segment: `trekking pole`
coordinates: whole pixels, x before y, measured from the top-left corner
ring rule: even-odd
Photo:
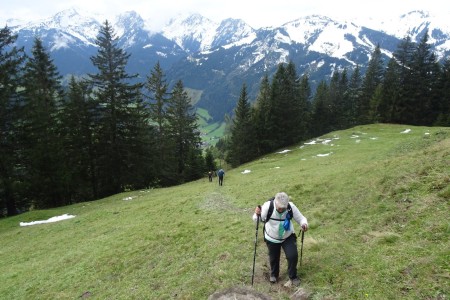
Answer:
[[[302,264],[302,258],[303,246],[304,236],[304,232],[302,229],[301,240],[301,246],[300,261],[300,267]]]
[[[253,287],[254,277],[255,269],[256,253],[257,243],[258,233],[259,225],[260,215],[257,215],[257,222],[256,227],[255,242],[254,255],[253,264],[252,281],[252,285]]]

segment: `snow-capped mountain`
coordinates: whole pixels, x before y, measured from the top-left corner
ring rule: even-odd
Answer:
[[[279,64],[291,61],[295,64],[299,75],[308,73],[313,90],[315,83],[330,76],[335,69],[352,68],[358,64],[363,71],[375,47],[379,44],[386,62],[404,37],[408,35],[416,42],[428,31],[430,45],[441,60],[450,54],[450,24],[421,11],[410,12],[397,18],[375,23],[371,19],[360,22],[338,21],[325,16],[313,15],[288,22],[279,27],[254,29],[243,21],[236,19],[227,19],[217,22],[196,14],[175,17],[157,33],[153,31],[149,20],[143,20],[139,14],[133,11],[122,13],[110,22],[114,29],[120,46],[131,54],[127,68],[131,74],[138,73],[142,79],[148,75],[158,61],[166,74],[170,83],[181,79],[187,88],[201,91],[201,97],[196,105],[207,109],[215,119],[221,119],[225,113],[229,113],[233,110],[243,83],[248,86],[250,98],[254,98],[258,91],[261,78],[265,74],[273,74]],[[12,19],[6,23],[19,36],[17,44],[30,51],[35,37],[39,36],[51,54],[61,74],[83,74],[95,72],[90,60],[97,50],[95,42],[99,31],[106,18],[76,9],[70,9],[38,22],[24,22]]]

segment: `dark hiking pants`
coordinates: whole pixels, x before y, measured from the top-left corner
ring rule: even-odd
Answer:
[[[279,277],[281,248],[283,248],[287,260],[288,266],[288,274],[290,279],[294,279],[297,278],[297,270],[298,254],[296,238],[295,234],[291,234],[284,242],[280,243],[273,243],[267,240],[266,242],[268,249],[269,259],[271,270],[271,276]]]

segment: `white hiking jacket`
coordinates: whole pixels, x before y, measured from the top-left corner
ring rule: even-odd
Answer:
[[[270,205],[270,201],[266,201],[261,208],[261,221],[265,222],[264,226],[265,228],[264,233],[265,239],[271,242],[276,243],[281,243],[293,233],[295,232],[292,220],[294,220],[301,225],[308,224],[306,219],[299,210],[293,202],[289,202],[292,210],[293,216],[290,223],[290,229],[286,231],[283,226],[283,222],[286,217],[287,210],[280,214],[276,209],[275,204],[271,218],[271,219],[267,216]],[[257,216],[255,212],[253,215],[253,219],[256,223],[257,220]],[[273,220],[272,218],[281,220],[283,221]]]

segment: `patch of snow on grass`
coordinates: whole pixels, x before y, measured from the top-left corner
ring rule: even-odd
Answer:
[[[20,226],[28,226],[40,224],[56,222],[63,220],[70,219],[75,217],[75,215],[71,215],[65,214],[64,215],[52,217],[46,220],[41,220],[29,222],[20,222]]]
[[[320,157],[324,157],[328,156],[332,154],[332,152],[324,154],[318,154],[315,156]]]
[[[282,154],[292,151],[287,149],[279,152],[276,153]]]

